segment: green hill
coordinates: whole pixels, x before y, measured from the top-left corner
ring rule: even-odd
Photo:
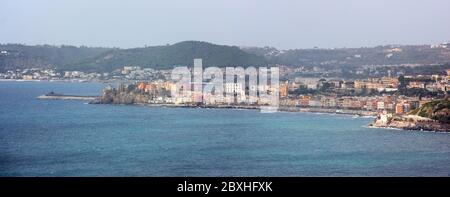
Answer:
[[[447,70],[450,60],[450,48],[433,48],[428,45],[406,46],[384,46],[361,48],[315,49],[303,49],[279,50],[273,47],[245,47],[239,48],[235,46],[218,45],[199,41],[185,41],[170,45],[127,49],[111,48],[63,46],[53,46],[47,45],[29,46],[17,44],[0,44],[0,72],[7,70],[22,68],[56,68],[60,70],[75,70],[95,72],[111,71],[128,65],[161,69],[168,69],[174,66],[183,65],[187,66],[192,65],[194,58],[202,58],[205,66],[256,66],[272,64],[279,64],[293,66],[319,67],[330,70],[342,70],[342,77],[353,77],[352,71],[364,65],[422,64],[427,65],[444,65]],[[419,71],[435,71],[439,73],[443,69],[427,67]]]
[[[346,48],[324,49],[293,49],[280,51],[272,47],[243,47],[242,50],[265,57],[270,63],[289,65],[294,66],[298,65],[315,66],[345,66],[378,65],[411,64],[441,64],[450,62],[450,50],[447,48],[431,48],[430,45],[407,45],[397,46],[385,45],[387,46],[382,46],[358,48]]]
[[[90,58],[97,56],[110,50],[110,48],[86,47],[62,46],[40,45],[34,46],[30,46],[18,44],[7,44],[1,45],[0,43],[0,51],[5,51],[6,53],[0,54],[0,72],[6,70],[29,68],[52,68],[64,65],[69,65]]]
[[[439,122],[450,123],[450,101],[448,100],[435,100],[437,101],[432,101],[424,104],[420,107],[414,110],[409,113],[411,115],[416,115],[433,119],[439,121]]]
[[[193,58],[203,58],[203,67],[210,66],[216,66],[220,67],[229,66],[252,66],[265,65],[266,63],[264,58],[256,55],[247,53],[234,46],[228,46],[211,44],[206,42],[192,41],[186,41],[171,45],[129,49],[123,49],[111,50],[93,58],[89,58],[77,64],[65,65],[65,69],[96,71],[109,71],[120,68],[127,65],[156,68],[159,69],[169,69],[179,65],[186,66],[193,65]]]
[[[72,46],[53,46],[47,45],[31,46],[12,44],[0,45],[0,51],[8,51],[8,55],[0,55],[0,71],[11,69],[24,68],[44,68],[49,67],[56,68],[60,70],[76,70],[92,72],[111,71],[127,65],[156,68],[159,69],[169,69],[175,66],[181,65],[186,66],[193,65],[193,58],[203,58],[203,66],[216,66],[220,67],[229,66],[253,66],[266,65],[266,61],[263,57],[245,52],[234,46],[217,45],[205,42],[195,41],[185,41],[171,45],[127,49],[107,48],[74,47]]]

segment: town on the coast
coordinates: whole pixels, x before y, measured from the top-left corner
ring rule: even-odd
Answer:
[[[348,114],[363,116],[376,116],[375,121],[370,125],[376,127],[387,127],[417,130],[449,131],[450,117],[448,94],[450,90],[450,63],[422,64],[418,63],[378,64],[351,66],[340,65],[340,61],[325,61],[307,65],[299,65],[295,66],[279,64],[267,65],[269,67],[277,67],[279,71],[279,85],[276,90],[279,101],[278,111],[335,113]],[[124,65],[112,71],[92,72],[77,70],[65,70],[48,67],[44,68],[21,68],[5,70],[0,73],[0,80],[32,81],[37,80],[48,81],[88,82],[93,81],[111,84],[106,87],[100,97],[90,102],[95,103],[162,105],[180,107],[244,108],[249,109],[256,109],[271,103],[259,97],[250,98],[248,92],[254,89],[268,89],[265,84],[260,84],[256,87],[235,82],[231,83],[223,82],[223,92],[228,95],[246,95],[255,102],[249,103],[212,99],[207,95],[200,95],[195,92],[189,92],[183,96],[174,97],[172,93],[178,88],[171,78],[172,69],[162,69],[132,65]],[[405,48],[392,46],[382,50],[386,59],[400,57]],[[438,50],[441,56],[450,54],[449,43],[418,48],[422,50]],[[363,58],[359,53],[345,58],[348,63]],[[7,57],[11,51],[1,50],[0,55]],[[57,98],[59,95],[44,95],[40,98]],[[196,97],[202,96],[201,103]],[[184,91],[192,91],[190,87]],[[225,67],[221,67],[224,74]],[[272,53],[271,49],[264,48]],[[103,58],[109,58],[108,54]],[[336,64],[340,66],[330,66]],[[189,86],[194,84],[185,84]]]
[[[286,79],[279,83],[279,111],[292,111],[334,113],[351,114],[363,116],[377,116],[376,120],[371,126],[440,131],[449,131],[450,104],[447,95],[450,90],[450,69],[431,75],[413,75],[387,76],[376,78],[349,80],[330,78],[314,78],[302,77],[286,78],[287,73],[293,73],[297,69],[281,66],[280,78]],[[257,98],[255,104],[220,102],[216,100],[204,98],[202,103],[195,103],[194,92],[187,97],[172,97],[171,93],[176,86],[170,79],[170,70],[143,69],[135,66],[124,66],[120,71],[112,73],[85,73],[78,71],[68,71],[59,73],[51,69],[27,69],[19,72],[15,71],[9,71],[0,75],[3,79],[30,80],[57,80],[81,82],[92,81],[97,81],[114,84],[104,89],[102,96],[92,103],[137,104],[177,106],[184,106],[228,108],[238,108],[255,109],[262,105],[269,104]],[[249,87],[243,88],[237,83],[224,83],[224,93],[229,94],[239,94],[239,91],[248,91]],[[439,109],[417,112],[420,108],[436,102],[443,106]],[[52,95],[48,95],[50,99]]]

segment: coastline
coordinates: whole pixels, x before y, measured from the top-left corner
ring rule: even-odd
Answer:
[[[397,129],[411,131],[424,131],[442,133],[450,133],[450,124],[436,121],[432,119],[422,117],[414,115],[396,115],[387,119],[383,118],[384,114],[380,116],[376,117],[374,121],[368,125],[368,127],[375,128],[382,128]]]
[[[34,79],[30,80],[24,79],[0,79],[0,82],[73,82],[77,83],[94,82],[102,82],[100,81],[95,81],[77,80],[62,79],[48,80],[44,80]]]
[[[430,130],[426,130],[412,129],[406,128],[390,127],[374,126],[370,124],[366,126],[367,128],[380,129],[386,129],[399,131],[404,132],[413,132],[418,131],[418,132],[435,133],[450,134],[450,132],[446,131],[440,131]]]
[[[333,114],[350,115],[364,117],[371,117],[376,118],[376,112],[359,110],[336,109],[326,108],[310,108],[296,107],[278,106],[278,112],[301,112],[314,113]],[[130,104],[124,104],[127,105],[133,105],[153,107],[163,107],[186,108],[194,108],[217,109],[234,109],[255,110],[259,110],[261,106],[239,105],[199,105],[179,104],[175,104],[165,103],[167,104],[159,103],[134,103]],[[95,101],[88,104],[110,104],[115,105],[115,103],[99,103]]]
[[[112,84],[117,83],[130,82],[134,82],[138,80],[130,80],[132,81],[127,80],[123,80],[109,79],[105,80],[101,79],[41,79],[34,79],[30,80],[24,79],[0,79],[0,82],[55,82],[74,83],[102,83],[106,84],[110,83]]]
[[[426,122],[416,123],[412,125],[402,126],[398,124],[393,124],[381,125],[375,123],[380,119],[375,115],[378,113],[372,111],[350,110],[335,109],[321,108],[308,108],[292,107],[280,106],[277,112],[290,112],[295,113],[299,112],[310,113],[316,113],[331,115],[335,114],[342,115],[348,115],[352,116],[374,118],[374,121],[365,126],[369,128],[382,129],[390,129],[404,131],[419,131],[423,132],[444,133],[450,133],[450,125],[436,122],[431,126]],[[188,105],[166,104],[137,103],[124,105],[134,105],[150,107],[162,107],[185,108],[193,108],[216,109],[230,109],[253,110],[259,110],[261,106],[247,106],[237,105],[233,106],[223,105],[212,106],[208,105]],[[396,120],[396,123],[407,123],[407,121],[401,122]],[[100,104],[98,103],[88,103],[91,104]],[[110,103],[111,106],[116,104]]]
[[[442,127],[435,125],[443,125],[434,121],[434,126],[429,126],[428,122],[422,123],[414,123],[406,121],[394,121],[387,123],[380,123],[380,117],[376,117],[377,113],[372,111],[353,110],[343,109],[317,108],[290,107],[286,106],[280,106],[277,112],[291,112],[295,113],[298,112],[328,114],[330,115],[335,114],[374,118],[374,121],[366,126],[370,128],[391,129],[407,131],[416,131],[440,133],[450,133],[446,126]],[[249,110],[259,110],[261,106],[237,105],[197,105],[181,104],[159,103],[133,103],[129,104],[121,103],[102,103],[97,99],[100,97],[90,96],[64,95],[42,95],[37,97],[39,99],[49,99],[56,100],[54,99],[69,100],[82,100],[91,101],[87,104],[97,104],[120,105],[132,105],[148,107],[160,107],[183,108],[192,108],[215,109],[226,109]]]
[[[388,122],[379,123],[380,119],[378,112],[371,111],[331,108],[324,108],[316,107],[318,108],[291,106],[279,106],[276,112],[298,112],[315,113],[332,114],[347,115],[351,116],[372,118],[375,119],[366,126],[370,128],[397,129],[411,131],[421,131],[445,133],[450,133],[450,125],[430,120],[420,120],[410,121],[410,117],[395,116],[398,118]],[[117,104],[134,105],[154,107],[192,108],[221,109],[253,110],[259,110],[263,106],[251,105],[206,105],[184,104],[160,103],[144,103],[140,102],[124,103],[119,102],[117,103],[110,103],[101,101],[102,96],[92,96],[70,95],[46,95],[37,96],[37,99],[70,100],[82,100],[86,101],[90,104]],[[0,81],[36,82],[67,82],[82,83],[87,81],[70,80],[26,80],[4,79],[0,79]],[[94,83],[102,83],[99,81],[88,81]]]

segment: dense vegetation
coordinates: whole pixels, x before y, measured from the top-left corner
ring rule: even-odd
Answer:
[[[3,70],[19,68],[32,68],[53,67],[62,70],[70,70],[93,71],[112,71],[127,65],[165,69],[171,68],[178,65],[188,66],[193,64],[193,58],[203,58],[203,66],[216,66],[220,67],[227,66],[251,66],[266,65],[267,63],[263,57],[245,52],[234,46],[228,46],[216,45],[204,42],[190,41],[186,41],[172,45],[127,49],[96,48],[65,46],[58,47],[45,45],[39,46],[11,45],[0,45],[0,50],[8,51],[8,55],[0,55],[0,71]]]
[[[107,48],[88,47],[60,46],[54,46],[46,45],[30,46],[15,44],[9,44],[5,45],[0,45],[0,51],[7,51],[7,54],[0,54],[0,71],[12,69],[31,68],[52,68],[57,67],[63,65],[69,65],[78,62],[87,58],[94,57],[103,53],[112,49]]]
[[[203,67],[210,66],[216,66],[220,67],[229,66],[252,66],[265,65],[266,63],[264,58],[256,55],[247,53],[234,46],[228,46],[216,45],[204,42],[190,41],[186,41],[172,45],[147,47],[143,48],[125,49],[120,50],[118,49],[109,51],[96,57],[87,59],[79,64],[69,65],[65,69],[86,70],[113,70],[127,65],[165,69],[180,65],[185,66],[193,65],[193,58],[203,58]]]
[[[429,102],[424,104],[420,107],[410,112],[409,114],[414,115],[416,115],[433,119],[439,121],[439,122],[450,123],[450,101],[446,99],[442,100],[438,100]]]
[[[63,46],[51,46],[47,45],[31,46],[12,44],[0,45],[0,51],[8,51],[0,54],[0,71],[19,68],[37,68],[48,67],[66,70],[97,71],[95,72],[110,71],[128,65],[164,69],[179,65],[191,66],[194,58],[202,58],[205,66],[255,66],[271,64],[281,64],[291,66],[317,66],[327,69],[342,69],[343,75],[354,75],[351,71],[363,65],[423,64],[441,64],[450,62],[450,50],[446,48],[432,48],[428,45],[410,46],[381,46],[369,48],[312,49],[300,49],[280,51],[272,47],[259,48],[255,47],[240,48],[232,46],[217,45],[205,42],[193,41],[187,41],[169,45],[127,49]]]
[[[336,66],[343,65],[350,66],[373,65],[415,64],[439,64],[449,62],[450,58],[450,50],[447,48],[432,48],[428,45],[408,46],[384,46],[357,48],[320,49],[298,49],[279,51],[272,47],[267,47],[261,48],[253,47],[241,48],[245,51],[264,56],[271,63],[290,65],[315,66]]]

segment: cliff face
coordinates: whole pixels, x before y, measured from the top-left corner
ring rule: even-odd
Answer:
[[[135,89],[132,85],[124,87],[121,87],[118,89],[107,88],[103,90],[103,93],[101,97],[96,101],[92,103],[101,104],[130,104],[143,103],[147,103],[150,99],[150,95],[148,94],[143,94]]]

